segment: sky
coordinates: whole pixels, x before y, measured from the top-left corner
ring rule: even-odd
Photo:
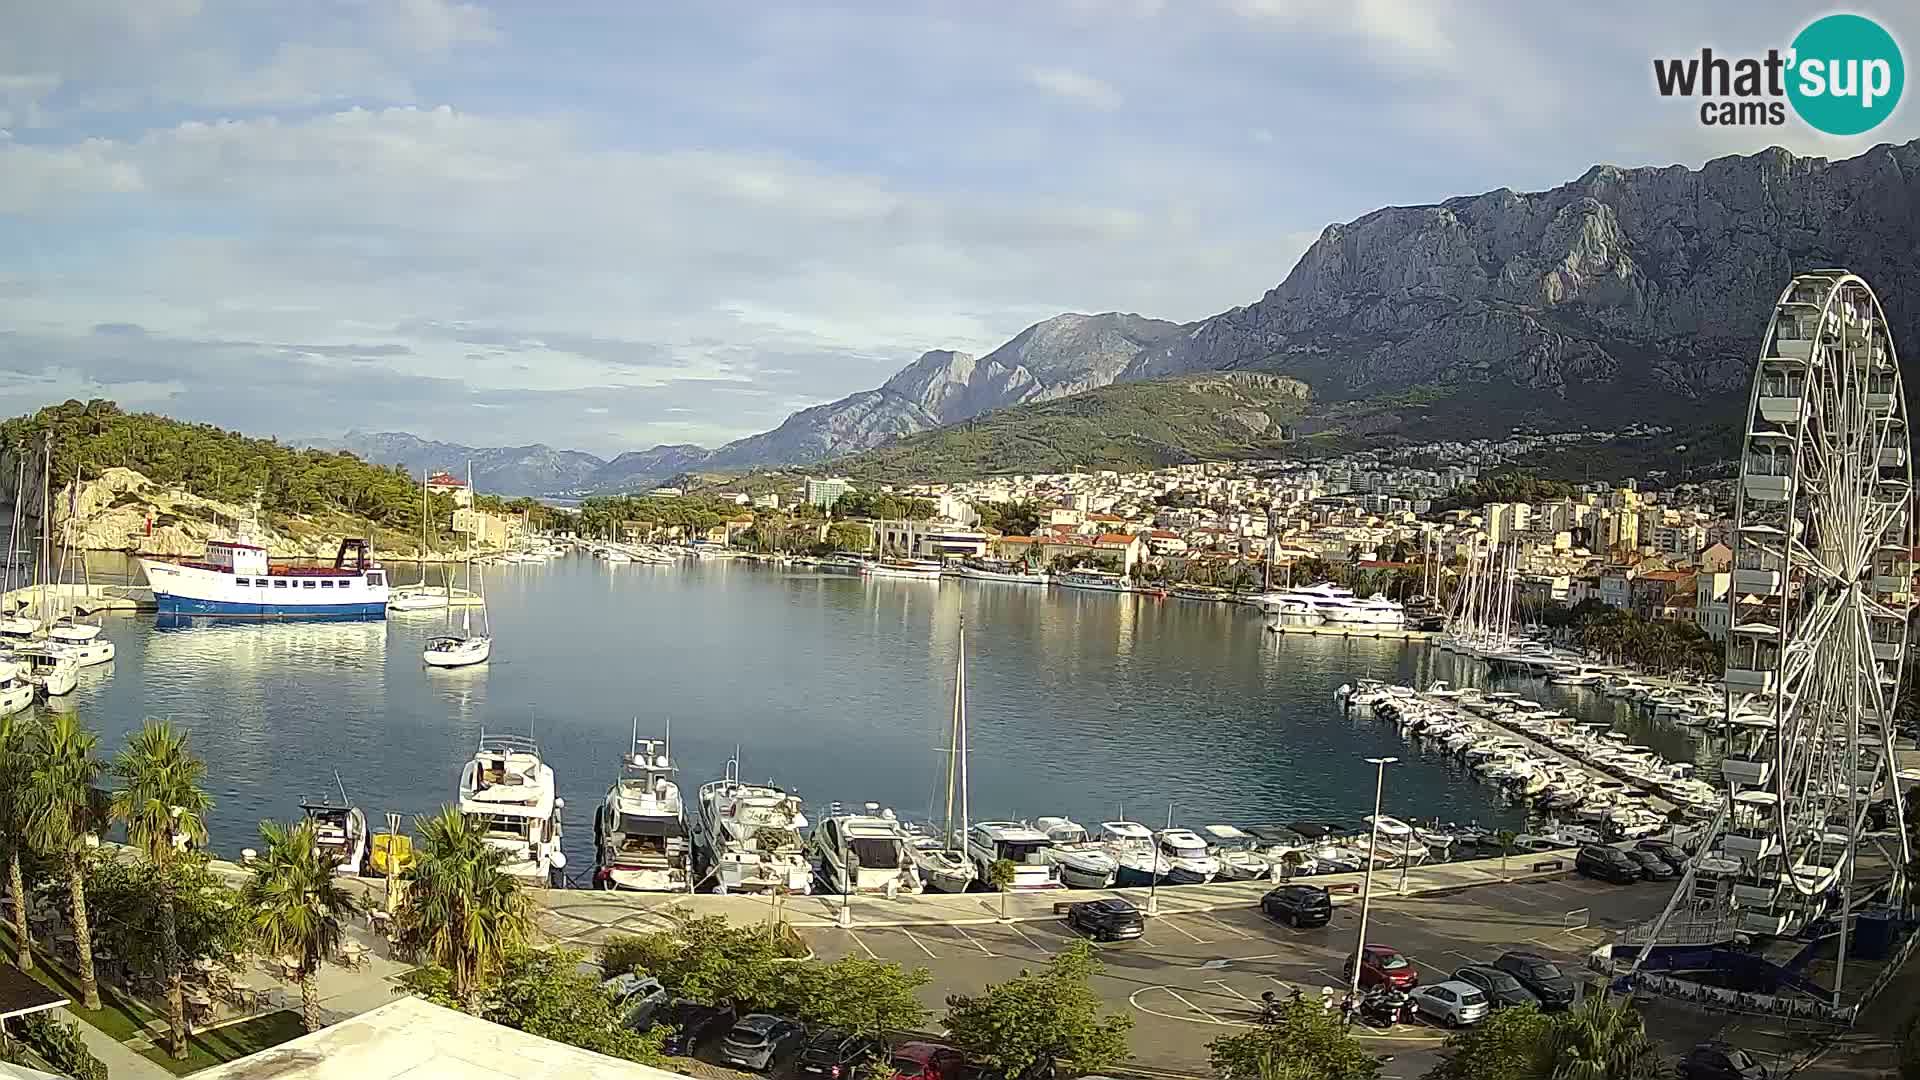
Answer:
[[[608,455],[661,443],[716,443],[776,426],[789,412],[873,386],[929,348],[987,352],[1029,324],[1062,311],[1128,311],[1185,322],[1253,301],[1277,284],[1324,227],[1387,205],[1421,204],[1502,187],[1537,191],[1577,177],[1593,164],[1686,165],[1775,145],[1836,158],[1920,135],[1919,95],[1868,136],[1834,140],[1799,125],[1718,131],[1653,91],[1652,58],[1784,46],[1816,10],[1788,2],[1560,4],[1498,0],[990,0],[983,3],[357,0],[0,0],[0,413],[11,415],[77,396],[288,439],[387,429],[487,447],[538,442]],[[1920,13],[1907,4],[1857,5],[1907,43],[1920,42]]]

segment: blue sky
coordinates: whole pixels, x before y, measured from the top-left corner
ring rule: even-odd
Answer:
[[[489,3],[442,0],[70,0],[0,0],[0,412],[11,414],[76,395],[287,437],[394,428],[484,446],[538,441],[608,453],[666,442],[714,443],[774,426],[792,410],[873,386],[927,348],[987,351],[1032,322],[1064,310],[1122,310],[1186,321],[1252,301],[1279,282],[1323,227],[1384,206],[1565,182],[1595,163],[1669,166],[1773,145],[1835,157],[1920,134],[1912,101],[1866,138],[1820,139],[1801,126],[1717,132],[1652,91],[1652,57],[1782,47],[1815,10],[1783,3],[1559,5],[1441,0],[1039,0],[989,4]],[[1920,20],[1904,5],[1862,6],[1907,42],[1920,41]]]

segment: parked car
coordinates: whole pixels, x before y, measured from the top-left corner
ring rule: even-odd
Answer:
[[[1494,1010],[1523,1005],[1538,1005],[1541,1000],[1510,973],[1488,965],[1469,965],[1455,971],[1451,979],[1474,986],[1487,996],[1490,1007]]]
[[[1482,1020],[1490,1013],[1489,1000],[1486,994],[1469,983],[1457,980],[1449,980],[1436,984],[1418,987],[1409,992],[1409,999],[1415,1012],[1449,1027],[1465,1026]]]
[[[1659,855],[1653,852],[1636,849],[1627,850],[1622,853],[1638,864],[1643,880],[1658,881],[1672,880],[1678,877],[1678,872]]]
[[[834,1080],[853,1075],[867,1062],[880,1058],[885,1052],[884,1044],[872,1039],[856,1036],[834,1029],[825,1029],[814,1034],[800,1051],[797,1058],[797,1071],[801,1076],[820,1077]]]
[[[1727,1044],[1714,1042],[1703,1042],[1693,1047],[1679,1062],[1676,1071],[1681,1080],[1769,1080],[1770,1072],[1744,1051]]]
[[[804,1026],[797,1021],[768,1014],[750,1014],[737,1022],[720,1044],[719,1055],[723,1063],[757,1071],[768,1071],[783,1056],[798,1046],[806,1036]]]
[[[1139,910],[1127,900],[1115,898],[1074,903],[1068,908],[1067,921],[1069,927],[1095,940],[1117,941],[1140,938],[1144,932],[1144,920]]]
[[[663,1044],[663,1050],[669,1054],[679,1056],[692,1056],[698,1048],[732,1028],[737,1020],[736,1010],[730,1005],[717,1006],[681,999],[671,1002],[663,1012],[656,1014],[655,1022],[671,1028]]]
[[[1367,945],[1364,950],[1359,982],[1362,989],[1377,985],[1386,985],[1401,990],[1409,990],[1418,984],[1418,974],[1412,963],[1391,947],[1382,945]],[[1349,958],[1343,969],[1343,977],[1351,982],[1354,974],[1354,962]]]
[[[1632,884],[1642,879],[1640,866],[1623,851],[1606,845],[1591,844],[1581,848],[1576,857],[1575,870],[1586,876],[1621,884]]]
[[[1553,962],[1534,952],[1510,951],[1497,958],[1491,966],[1511,975],[1539,999],[1542,1011],[1564,1010],[1572,1004],[1575,993],[1574,983]]]
[[[657,1012],[667,1001],[667,992],[657,978],[625,973],[605,980],[600,985],[601,991],[609,996],[614,1012],[624,1027],[641,1032],[651,1025]]]
[[[1654,853],[1677,872],[1683,872],[1690,855],[1685,849],[1672,842],[1655,838],[1644,838],[1635,843],[1635,850]]]
[[[909,1042],[901,1045],[894,1050],[892,1065],[896,1080],[959,1080],[966,1070],[965,1056],[954,1048],[926,1042]]]
[[[1331,918],[1332,906],[1330,896],[1324,887],[1301,884],[1290,884],[1275,888],[1262,897],[1261,910],[1267,916],[1296,928],[1327,926]]]

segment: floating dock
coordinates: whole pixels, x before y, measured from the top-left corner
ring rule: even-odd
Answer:
[[[1274,633],[1354,638],[1388,639],[1412,641],[1429,641],[1437,636],[1437,632],[1384,627],[1375,627],[1360,625],[1344,625],[1338,626],[1316,625],[1268,624],[1267,630]]]

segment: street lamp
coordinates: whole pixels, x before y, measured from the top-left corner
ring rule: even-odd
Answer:
[[[1366,763],[1375,765],[1377,770],[1376,793],[1367,860],[1363,880],[1363,892],[1358,934],[1349,985],[1349,1002],[1357,1005],[1364,957],[1367,925],[1370,907],[1371,883],[1378,837],[1384,784],[1384,771],[1386,766],[1397,762],[1397,757],[1365,758]]]

